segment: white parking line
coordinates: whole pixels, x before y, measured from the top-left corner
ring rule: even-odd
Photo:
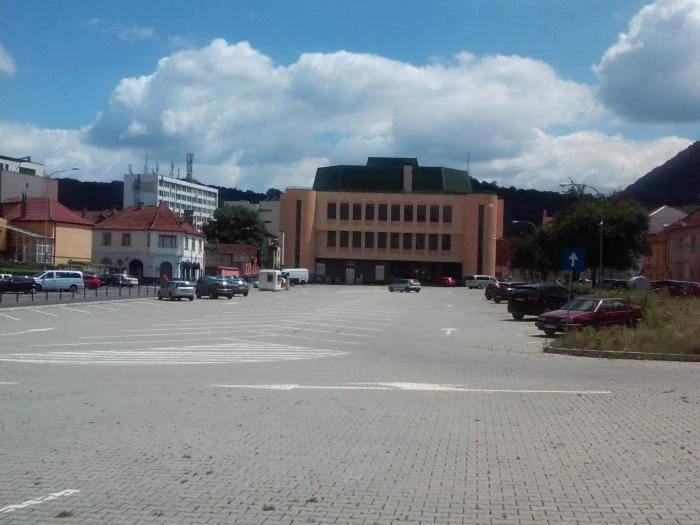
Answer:
[[[289,328],[293,327],[297,325],[310,325],[324,327],[335,327],[350,328],[354,330],[372,331],[379,332],[384,330],[382,328],[378,328],[360,327],[346,323],[340,324],[324,323],[320,323],[313,321],[299,321],[288,319],[283,319],[276,322],[284,324],[285,328],[289,327]]]
[[[109,310],[114,311],[118,311],[120,310],[116,308],[112,308],[100,305],[92,304],[91,303],[90,307],[95,308]]]
[[[0,385],[16,385],[19,383],[15,382],[0,381]]]
[[[3,317],[10,319],[10,320],[19,321],[19,319],[8,315],[6,314],[1,314],[0,312],[0,316]]]
[[[41,504],[58,498],[64,496],[80,493],[80,490],[73,489],[69,489],[54,493],[47,496],[35,499],[25,501],[21,503],[7,506],[0,508],[0,514],[9,513],[26,508],[27,507]]]
[[[265,332],[260,332],[259,335],[271,337],[280,337],[302,339],[324,342],[330,342],[346,344],[353,345],[362,345],[363,343],[348,341],[334,339],[320,338],[305,336],[296,335],[285,333],[280,334]]]
[[[345,332],[339,332],[331,330],[326,330],[306,328],[301,328],[302,331],[317,333],[324,333],[337,335],[344,336],[356,337],[367,338],[372,338],[376,337],[375,335],[359,334],[353,334]]]
[[[91,312],[84,310],[82,310],[75,308],[64,306],[60,306],[59,308],[67,310],[75,311],[81,313],[87,314],[91,314]]]
[[[29,333],[41,332],[45,332],[53,330],[55,328],[49,327],[51,328],[42,328],[30,329],[23,331],[11,333],[8,333],[0,334],[0,336],[10,336],[21,335]]]
[[[29,311],[47,316],[54,317],[59,317],[58,315],[50,312],[47,312],[43,310],[35,309],[31,309],[30,307]]]

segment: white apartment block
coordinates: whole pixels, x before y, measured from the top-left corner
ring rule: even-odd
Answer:
[[[232,205],[243,206],[254,211],[258,212],[261,221],[262,221],[267,232],[276,237],[280,237],[280,199],[276,200],[266,200],[259,203],[252,203],[248,201],[225,201],[223,206]]]
[[[123,208],[139,204],[156,206],[163,202],[181,218],[185,218],[190,212],[193,217],[193,226],[201,231],[202,226],[212,218],[215,211],[218,207],[218,190],[193,181],[189,181],[161,174],[138,174],[130,173],[124,175]]]
[[[45,177],[45,168],[43,164],[32,162],[30,157],[17,158],[4,155],[0,155],[0,202],[12,199],[20,199],[24,193],[29,197],[48,197],[53,200],[58,200],[58,180]]]

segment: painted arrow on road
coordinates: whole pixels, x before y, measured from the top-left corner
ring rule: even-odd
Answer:
[[[440,330],[445,332],[445,335],[449,336],[454,332],[458,330],[459,329],[453,328],[444,328]]]

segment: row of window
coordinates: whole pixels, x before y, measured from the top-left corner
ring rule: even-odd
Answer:
[[[158,235],[158,248],[177,248],[177,236],[173,235]],[[184,249],[194,250],[197,244],[200,252],[202,250],[203,244],[202,240],[197,241],[193,238],[186,238]],[[121,246],[126,247],[130,247],[132,244],[132,237],[130,233],[121,233]],[[112,232],[103,232],[102,239],[102,246],[112,246]],[[146,246],[150,246],[150,235],[146,235]]]
[[[354,248],[374,249],[376,244],[376,249],[393,249],[414,250],[425,250],[427,237],[427,249],[432,250],[438,250],[438,245],[442,251],[451,251],[451,234],[435,234],[386,232],[328,231],[326,243],[328,248],[346,248],[350,245]]]
[[[428,217],[430,223],[452,223],[452,205],[424,205],[402,204],[372,203],[351,203],[343,202],[339,203],[329,202],[327,206],[327,220],[334,220],[350,220],[350,213],[352,209],[352,220],[357,221],[363,220],[363,210],[365,221],[375,221],[375,206],[377,221],[387,221],[390,215],[391,222],[397,222],[401,221],[408,222],[425,222]]]

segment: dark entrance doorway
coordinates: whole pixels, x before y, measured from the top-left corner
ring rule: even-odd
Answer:
[[[172,278],[172,274],[173,270],[172,264],[170,262],[164,261],[160,266],[160,276],[162,280],[165,276],[168,280]]]
[[[136,277],[140,280],[143,276],[143,264],[139,259],[135,259],[129,262],[129,275]]]

